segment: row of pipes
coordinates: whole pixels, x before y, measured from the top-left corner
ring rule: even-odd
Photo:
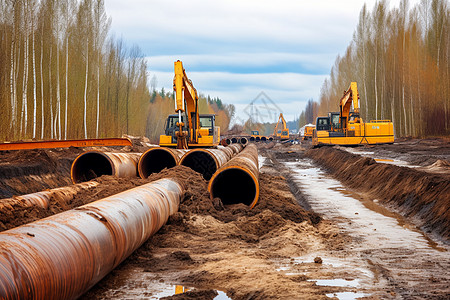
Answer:
[[[245,146],[246,145],[250,142],[265,142],[272,141],[275,139],[274,138],[270,136],[271,137],[261,136],[263,137],[255,136],[257,137],[252,136],[248,137],[241,137],[237,136],[239,137],[233,137],[225,138],[221,141],[221,145],[226,146],[239,143]]]
[[[221,199],[224,204],[237,203],[236,196],[244,203],[249,203],[251,207],[255,205],[259,196],[258,172],[258,156],[256,147],[252,144],[245,147],[241,144],[232,144],[228,146],[216,149],[204,149],[182,150],[159,147],[151,148],[141,155],[136,153],[117,153],[94,151],[89,151],[81,154],[74,160],[71,170],[71,177],[74,184],[93,179],[102,175],[114,175],[120,177],[134,177],[138,175],[144,179],[153,173],[157,173],[166,168],[171,168],[178,165],[184,165],[203,175],[204,179],[209,181],[218,172],[211,184],[210,191],[222,190],[222,188],[217,189],[214,185],[225,186],[233,186],[234,179],[241,176],[246,179],[248,190],[255,191],[251,193],[230,193],[220,194],[210,192],[212,198],[222,195]],[[231,172],[220,169],[230,160],[234,162],[233,173],[240,175],[237,177],[233,174],[227,175]],[[241,166],[243,162],[241,156],[247,156],[252,163],[247,163]],[[221,176],[217,175],[224,172]]]
[[[184,183],[173,179],[161,179],[44,219],[14,228],[0,233],[0,299],[74,299],[79,297],[99,281],[164,225],[171,214],[177,211],[185,190]],[[185,165],[201,171],[205,179],[209,180],[208,188],[211,199],[219,197],[224,204],[244,203],[252,207],[256,205],[259,195],[258,154],[255,145],[248,145],[244,150],[242,145],[237,144],[220,149],[196,149],[188,151],[163,148],[153,148],[141,155],[133,153],[110,153],[90,151],[78,156],[72,165],[71,175],[75,185],[71,186],[70,192],[65,193],[62,188],[31,194],[37,197],[27,195],[13,198],[25,205],[37,205],[48,208],[49,197],[57,193],[66,195],[63,201],[68,201],[77,190],[94,188],[98,183],[94,181],[79,183],[106,174],[127,177],[139,175],[144,178],[155,172],[178,165]]]

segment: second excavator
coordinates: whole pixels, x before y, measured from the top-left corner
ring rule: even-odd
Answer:
[[[376,144],[394,143],[393,123],[389,120],[375,120],[365,123],[359,113],[359,95],[356,82],[352,82],[340,100],[340,111],[328,113],[327,117],[318,117],[316,120],[316,127],[313,133],[312,142],[313,146],[328,145],[349,145]],[[353,105],[353,111],[350,110]]]
[[[287,126],[286,122],[282,113],[280,113],[279,118],[275,127],[273,135],[274,139],[281,140],[281,141],[288,140],[289,138],[289,130],[287,127]],[[281,123],[281,128],[279,128],[279,127]]]

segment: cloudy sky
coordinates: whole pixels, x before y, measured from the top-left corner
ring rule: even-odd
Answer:
[[[365,1],[371,12],[376,0],[279,0],[275,1],[257,0],[218,0],[214,1],[198,0],[185,1],[181,0],[105,0],[107,14],[112,17],[112,33],[117,37],[122,37],[129,46],[137,44],[148,59],[149,77],[157,76],[157,90],[164,87],[166,91],[172,90],[173,66],[174,61],[181,60],[189,77],[199,93],[221,98],[225,103],[231,103],[236,106],[238,122],[247,119],[246,108],[262,91],[275,102],[287,120],[293,120],[303,110],[308,99],[318,100],[322,83],[329,73],[337,55],[343,54],[352,37],[357,24],[360,11]],[[270,103],[266,97],[260,97],[254,103],[261,108],[262,102]],[[391,6],[398,6],[399,0],[390,0]],[[273,116],[277,116],[279,112],[274,112]]]

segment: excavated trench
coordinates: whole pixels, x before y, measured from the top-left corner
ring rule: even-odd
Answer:
[[[382,163],[378,163],[373,159],[357,155],[329,147],[306,151],[305,156],[311,158],[331,173],[333,177],[339,180],[347,186],[358,191],[370,194],[374,198],[398,210],[405,216],[416,221],[424,230],[438,234],[448,241],[450,237],[450,213],[449,209],[450,203],[450,174],[433,174],[411,168]]]
[[[450,291],[448,244],[431,239],[414,224],[441,237],[445,241],[448,237],[448,174],[424,173],[413,169],[377,163],[369,158],[329,148],[316,149],[305,152],[301,145],[261,145],[269,149],[260,149],[259,200],[253,209],[244,204],[228,204],[218,197],[211,199],[207,189],[207,181],[198,173],[184,166],[179,166],[152,174],[146,180],[137,178],[128,179],[105,176],[96,179],[100,185],[79,193],[64,208],[58,198],[52,198],[48,209],[30,208],[15,209],[1,215],[0,224],[3,229],[14,227],[162,178],[177,178],[186,183],[187,189],[178,213],[170,217],[166,225],[133,254],[80,299],[164,298],[178,299],[226,297],[232,299],[327,299],[335,297],[341,299],[364,297],[386,299],[430,298],[446,299]],[[2,175],[1,182],[4,197],[40,191],[46,189],[70,184],[70,164],[82,150],[69,149],[65,152],[42,151],[0,154],[0,170],[13,169],[13,173]],[[181,288],[186,294],[175,295]],[[163,286],[168,292],[160,293]],[[444,152],[440,159],[447,157]]]
[[[326,295],[343,299],[372,296],[387,299],[405,298],[428,298],[445,299],[450,291],[450,276],[447,271],[450,267],[448,228],[450,196],[448,174],[427,173],[414,169],[376,162],[376,160],[329,147],[300,152],[285,151],[281,152],[267,151],[267,155],[292,185],[297,187],[313,211],[320,214],[324,219],[333,221],[340,227],[340,231],[353,237],[340,252],[320,252],[296,258],[294,266],[287,261],[280,261],[280,269],[291,274],[305,274],[305,269],[310,268],[306,262],[314,256],[320,256],[328,272],[311,279],[318,285],[331,289],[339,286],[341,290]]]

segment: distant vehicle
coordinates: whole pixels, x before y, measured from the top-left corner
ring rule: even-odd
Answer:
[[[315,130],[316,126],[312,124],[308,124],[304,126],[303,136],[302,134],[303,140],[305,140],[312,139],[314,128]]]
[[[279,118],[275,127],[273,135],[274,139],[281,140],[281,141],[288,140],[289,138],[289,130],[287,127],[286,122],[282,113],[280,113]],[[278,128],[281,123],[282,128]]]

